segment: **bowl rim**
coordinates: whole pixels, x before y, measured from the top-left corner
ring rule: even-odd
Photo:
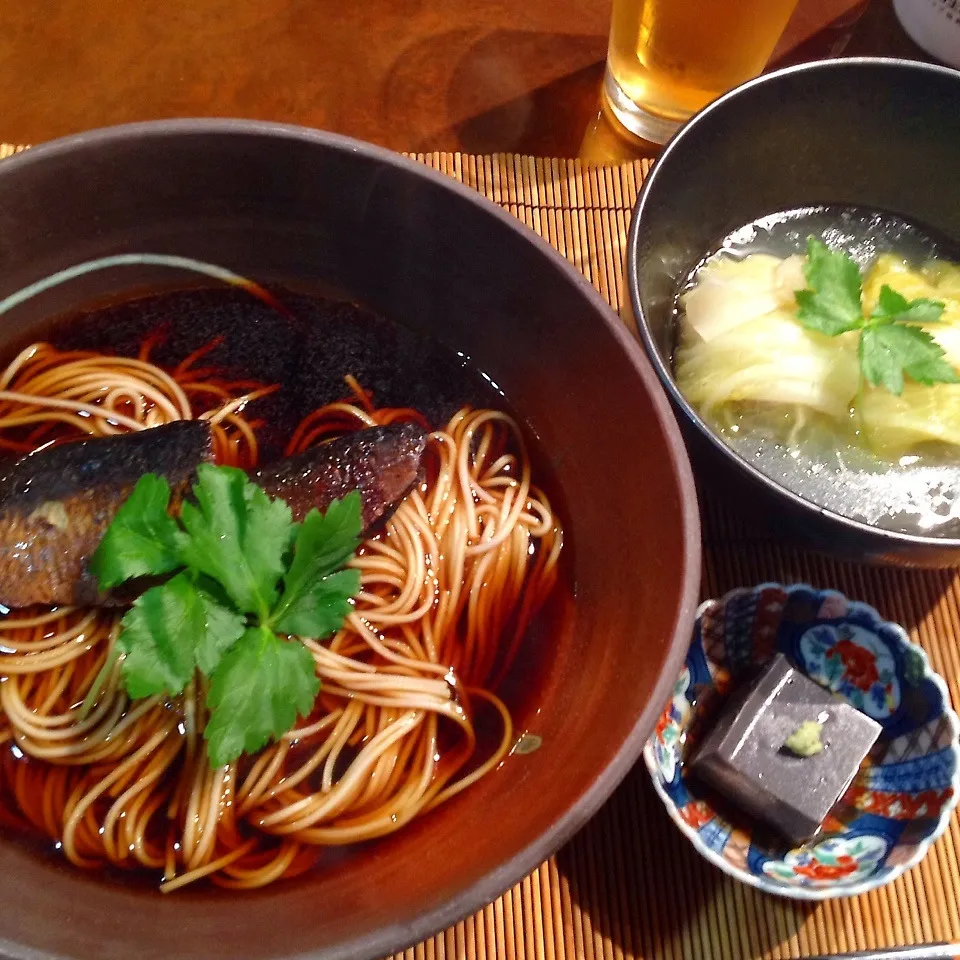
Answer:
[[[809,519],[820,517],[858,534],[872,536],[905,546],[960,550],[960,537],[938,537],[881,528],[818,505],[781,485],[728,446],[685,398],[676,383],[669,363],[664,360],[652,335],[640,297],[637,269],[643,222],[648,205],[670,157],[683,148],[685,139],[715,113],[722,112],[728,103],[756,88],[776,84],[784,78],[799,74],[852,70],[864,67],[877,67],[938,75],[954,80],[960,95],[960,70],[946,66],[901,58],[871,57],[841,57],[791,65],[749,80],[713,101],[700,111],[672,137],[644,180],[632,213],[628,236],[626,270],[630,301],[643,347],[663,387],[674,405],[693,426],[704,440],[733,467],[740,470],[772,494],[784,498]]]
[[[952,736],[949,744],[955,759],[954,772],[951,780],[952,796],[943,806],[933,832],[917,845],[915,853],[907,860],[894,866],[881,877],[872,876],[844,888],[776,885],[761,877],[733,865],[716,852],[705,845],[698,832],[681,818],[676,805],[660,783],[653,754],[654,736],[645,743],[643,758],[648,773],[669,817],[700,855],[731,877],[766,893],[793,900],[816,901],[854,897],[885,886],[919,864],[933,845],[948,829],[954,811],[960,803],[960,718],[952,705],[949,689],[943,677],[932,668],[926,651],[911,640],[901,624],[886,619],[870,604],[852,599],[836,589],[820,588],[802,582],[787,584],[768,580],[755,586],[733,588],[721,596],[703,601],[697,609],[696,629],[688,651],[700,641],[700,624],[704,613],[714,605],[725,605],[730,599],[771,589],[779,589],[786,593],[809,591],[819,595],[842,598],[851,610],[861,611],[876,621],[878,626],[890,628],[907,651],[918,655],[923,667],[923,678],[932,682],[943,699],[945,717],[951,728]]]
[[[298,960],[384,956],[407,948],[475,913],[527,876],[574,835],[598,811],[638,761],[664,701],[687,654],[689,630],[695,620],[701,573],[701,525],[694,477],[676,417],[655,376],[650,360],[620,317],[583,274],[543,238],[494,201],[452,177],[384,147],[318,129],[298,125],[239,118],[198,118],[147,121],[104,127],[77,133],[33,146],[0,162],[0,180],[28,166],[117,143],[150,138],[158,147],[169,138],[238,136],[292,141],[361,156],[427,182],[453,194],[485,214],[494,217],[525,242],[533,245],[565,282],[576,287],[626,355],[650,401],[653,414],[658,423],[677,488],[683,561],[677,603],[672,613],[672,632],[661,675],[656,682],[650,698],[608,763],[558,818],[514,855],[424,914],[361,932],[329,951],[322,945],[298,956]],[[22,946],[0,937],[0,951],[16,957],[25,956]]]

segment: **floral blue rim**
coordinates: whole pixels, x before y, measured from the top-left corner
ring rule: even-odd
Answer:
[[[946,683],[931,669],[925,652],[910,641],[902,627],[883,619],[873,607],[831,590],[819,590],[805,584],[768,583],[736,590],[700,606],[694,637],[672,698],[643,754],[655,787],[670,816],[703,856],[727,873],[766,892],[797,899],[814,900],[861,894],[891,881],[918,863],[947,826],[960,794],[960,722],[951,708]],[[778,653],[784,653],[799,669],[881,723],[882,734],[865,764],[815,839],[794,850],[765,846],[753,838],[749,827],[729,823],[685,776],[681,755],[691,745],[687,734],[696,715],[719,707],[731,686],[747,671]]]

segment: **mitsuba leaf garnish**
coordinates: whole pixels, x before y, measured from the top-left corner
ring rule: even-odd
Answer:
[[[168,513],[171,493],[166,478],[153,474],[146,474],[140,478],[131,494],[119,509],[91,561],[90,569],[102,590],[110,589],[130,579],[144,576],[166,574],[181,565],[180,556],[183,544],[183,535],[176,522]]]
[[[920,384],[931,385],[938,382],[949,383],[960,382],[956,372],[944,357],[944,351],[927,332],[915,326],[897,323],[866,326],[861,335],[859,351],[862,372],[868,381],[875,385],[881,384],[895,395],[901,394],[904,386],[904,373]]]
[[[182,507],[180,520],[188,535],[181,550],[182,561],[195,571],[208,575],[219,583],[238,610],[265,619],[278,596],[278,582],[284,571],[284,558],[295,534],[289,506],[281,500],[272,500],[239,469],[201,464],[197,471],[197,481],[192,490],[197,504],[186,501]]]
[[[104,590],[139,577],[170,577],[142,594],[122,619],[116,646],[126,689],[131,698],[180,694],[199,672],[210,680],[206,703],[210,715],[205,732],[211,765],[219,767],[289,731],[299,716],[309,715],[320,686],[312,654],[295,636],[322,638],[339,629],[360,586],[359,571],[343,568],[358,547],[362,524],[362,503],[356,491],[331,504],[325,513],[312,509],[302,523],[293,523],[287,503],[271,499],[239,469],[200,465],[190,499],[183,502],[178,519],[170,515],[170,489],[165,479],[151,473],[142,477],[111,523],[89,566]]]
[[[179,693],[193,677],[196,669],[209,676],[217,666],[223,654],[234,645],[246,628],[245,616],[223,605],[199,588],[186,572],[181,572],[165,583],[148,590],[138,598],[123,619],[117,645],[124,657],[121,665],[128,694],[135,699],[160,694]]]
[[[801,323],[808,328],[832,336],[841,334],[862,326],[862,281],[860,271],[856,263],[844,253],[832,250],[819,240],[810,236],[808,240],[808,260],[803,269],[809,288],[795,293]]]
[[[320,682],[315,673],[313,657],[305,646],[297,640],[282,639],[263,625],[247,629],[223,657],[212,679],[207,699],[211,715],[205,731],[211,764],[215,767],[224,765],[243,753],[251,753],[259,749],[275,736],[292,728],[298,714],[304,716],[310,713],[320,687]]]
[[[350,569],[337,572],[357,549],[359,531],[356,505],[348,498],[330,505],[325,515],[316,511],[307,516],[297,533],[292,561],[283,578],[283,594],[269,618],[270,624],[281,633],[309,636],[323,636],[337,629],[350,609],[348,599],[360,591],[360,571]],[[359,494],[351,494],[356,500],[359,505]]]
[[[960,378],[932,336],[918,325],[938,323],[944,310],[944,303],[924,298],[909,300],[888,285],[882,285],[876,306],[869,316],[864,314],[862,299],[862,280],[859,268],[853,259],[843,252],[831,250],[823,241],[811,236],[808,240],[808,258],[804,269],[808,288],[795,293],[800,323],[808,329],[832,336],[859,330],[858,352],[862,376],[873,386],[882,385],[896,396],[902,393],[906,376],[921,384],[958,383]]]

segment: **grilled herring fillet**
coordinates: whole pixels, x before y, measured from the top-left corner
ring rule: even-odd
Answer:
[[[361,493],[364,525],[367,529],[390,514],[417,479],[426,442],[426,436],[422,428],[412,422],[407,424],[368,428],[316,447],[296,456],[275,461],[249,473],[250,478],[272,498],[284,499],[291,508],[294,521],[301,521],[312,507],[323,509],[331,502],[354,490]]]
[[[99,598],[96,581],[85,567],[117,511],[143,473],[152,472],[165,476],[176,500],[183,495],[198,464],[212,459],[212,438],[209,425],[201,421],[185,421],[136,433],[66,443],[40,450],[0,468],[0,602],[9,608],[40,604],[95,604]]]
[[[130,434],[72,442],[46,448],[0,468],[0,604],[13,609],[37,604],[115,606],[131,602],[136,593],[124,588],[108,594],[100,593],[87,565],[113,518],[143,473],[156,473],[168,479],[175,506],[186,493],[199,463],[212,461],[212,437],[206,421],[185,421]],[[365,528],[384,519],[417,480],[426,441],[425,433],[414,424],[361,430],[249,474],[271,496],[287,501],[298,521],[314,506],[321,509],[356,488],[361,494]]]

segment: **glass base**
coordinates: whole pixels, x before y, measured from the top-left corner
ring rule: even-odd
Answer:
[[[607,105],[615,118],[627,130],[640,138],[660,144],[665,144],[681,126],[681,122],[668,120],[644,110],[629,97],[614,77],[608,64],[606,68],[603,84],[603,95]]]

